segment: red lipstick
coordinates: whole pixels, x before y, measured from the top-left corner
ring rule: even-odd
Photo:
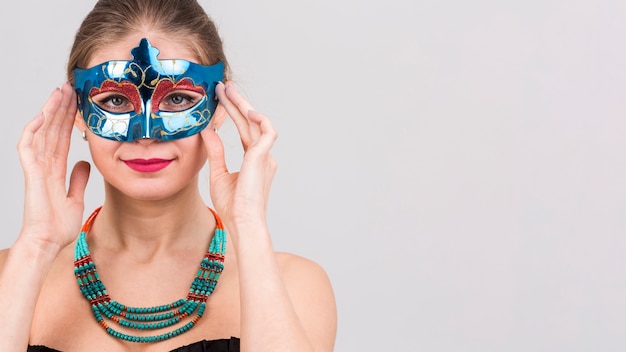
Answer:
[[[151,172],[156,172],[163,169],[169,165],[173,161],[170,160],[154,158],[152,159],[137,159],[125,160],[124,163],[132,169],[138,172],[150,173]]]

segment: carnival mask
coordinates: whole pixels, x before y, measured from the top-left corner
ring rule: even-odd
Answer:
[[[114,60],[102,63],[87,69],[75,68],[74,73],[74,84],[77,95],[78,108],[90,130],[97,135],[112,140],[127,142],[148,138],[165,141],[188,137],[201,131],[208,125],[217,106],[215,87],[222,80],[224,72],[224,64],[220,62],[210,66],[206,66],[180,59],[161,60],[157,58],[159,50],[151,45],[147,39],[143,38],[137,47],[131,50],[133,59],[129,61]]]

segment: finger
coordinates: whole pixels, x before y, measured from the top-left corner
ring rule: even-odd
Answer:
[[[59,136],[60,132],[61,132],[63,123],[62,122],[69,105],[68,97],[68,93],[65,84],[59,90],[61,94],[58,101],[58,106],[55,110],[47,111],[48,123],[47,131],[51,135],[55,136]]]
[[[52,163],[51,174],[65,179],[67,171],[66,167],[71,137],[71,133],[75,114],[76,114],[76,105],[75,96],[72,88],[69,83],[65,83],[57,92],[54,96],[58,96],[58,104],[55,110],[50,110],[51,116],[46,115],[48,124],[45,130],[46,138],[46,142],[45,146],[47,155],[51,157]]]
[[[90,163],[83,161],[78,161],[75,165],[71,173],[70,178],[69,184],[68,197],[82,204],[84,201],[84,194],[89,177],[90,173]]]
[[[42,193],[45,193],[45,184],[48,178],[46,176],[47,168],[39,166],[39,159],[42,155],[42,151],[38,149],[37,145],[40,139],[39,132],[45,122],[45,117],[42,110],[28,123],[24,127],[23,132],[18,143],[18,151],[25,183],[25,192],[24,203],[27,208],[30,205],[37,205],[41,203],[40,200]]]
[[[21,136],[18,142],[17,148],[19,153],[20,159],[23,165],[28,162],[32,162],[32,157],[33,155],[32,150],[36,132],[40,129],[44,122],[45,118],[43,112],[39,112],[31,121],[26,124],[24,128]]]
[[[249,125],[247,119],[243,115],[236,105],[227,97],[226,92],[226,85],[220,81],[216,88],[216,93],[218,97],[220,104],[224,107],[228,114],[235,124],[239,133],[242,143],[245,151],[250,144],[251,140],[249,129]]]
[[[57,110],[58,110],[62,96],[61,90],[59,88],[55,88],[51,93],[48,99],[41,110],[44,117],[44,122],[41,127],[37,131],[37,139],[36,137],[31,145],[43,154],[48,154],[53,150],[48,144],[51,140],[53,144],[56,140],[54,134],[51,138],[47,138],[50,136],[49,132]]]
[[[58,121],[56,121],[56,126],[58,126],[58,143],[55,150],[56,157],[61,158],[67,158],[69,150],[72,130],[77,109],[76,98],[75,92],[69,82],[66,82],[62,88],[63,97],[62,98],[58,113]]]
[[[248,115],[251,121],[251,125],[255,125],[260,131],[260,135],[258,139],[254,142],[254,148],[266,153],[270,150],[273,145],[278,137],[277,132],[273,126],[273,125],[268,117],[251,109]]]
[[[241,95],[232,82],[227,82],[225,90],[226,95],[230,101],[234,104],[246,120],[249,120],[249,115],[250,111],[254,111],[254,109],[250,103]],[[258,126],[254,124],[248,124],[249,126],[251,142],[257,139],[260,133]]]
[[[210,178],[213,179],[220,175],[228,173],[227,165],[225,160],[223,143],[215,131],[209,128],[207,128],[200,132],[200,133],[207,152],[209,166]]]

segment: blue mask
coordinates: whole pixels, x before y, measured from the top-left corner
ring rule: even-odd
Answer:
[[[220,62],[210,66],[206,66],[180,59],[161,60],[157,58],[160,50],[151,46],[147,39],[143,38],[137,47],[130,51],[134,59],[127,61],[115,60],[102,63],[88,69],[75,68],[74,73],[74,84],[77,95],[78,107],[89,129],[98,136],[113,140],[127,142],[148,138],[164,141],[184,138],[200,132],[208,125],[217,106],[215,87],[224,76],[224,64]]]

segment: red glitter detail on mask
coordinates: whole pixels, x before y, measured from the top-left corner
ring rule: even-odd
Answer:
[[[129,99],[136,113],[141,113],[141,99],[139,91],[136,85],[130,82],[125,81],[121,82],[117,82],[110,80],[108,80],[103,82],[100,88],[92,88],[90,91],[90,97],[93,97],[99,94],[111,92],[119,93],[123,95]]]
[[[204,95],[207,93],[201,85],[194,85],[192,80],[189,78],[184,78],[179,81],[175,83],[173,81],[165,79],[158,82],[156,87],[152,96],[152,111],[154,112],[159,110],[159,106],[162,99],[168,94],[173,91],[179,90],[192,91]]]

